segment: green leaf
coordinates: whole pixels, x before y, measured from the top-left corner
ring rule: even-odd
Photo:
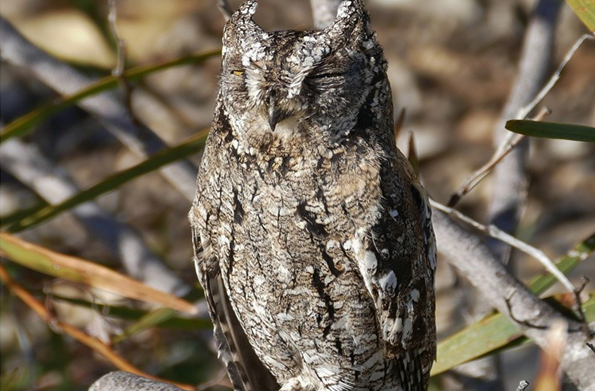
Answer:
[[[103,194],[116,189],[124,184],[137,178],[145,174],[156,170],[166,165],[185,157],[196,153],[203,148],[208,134],[208,130],[202,130],[188,140],[174,147],[169,148],[159,152],[146,160],[130,168],[110,176],[99,183],[86,190],[80,192],[68,199],[56,205],[50,205],[38,210],[33,210],[32,214],[26,216],[16,223],[10,226],[7,231],[13,233],[21,231],[36,225],[72,208],[96,198]]]
[[[12,224],[21,220],[28,216],[41,210],[49,205],[45,200],[39,200],[38,204],[31,207],[23,208],[1,218],[0,223],[0,227]]]
[[[591,33],[595,33],[595,2],[592,0],[566,0],[569,5],[582,22],[584,23]]]
[[[170,319],[174,316],[175,312],[176,311],[165,308],[162,308],[148,313],[132,325],[127,328],[120,334],[112,338],[112,343],[116,344],[117,343],[121,342],[131,336],[140,332],[151,328],[157,326]]]
[[[559,123],[525,120],[510,120],[506,122],[505,128],[513,132],[534,137],[561,139],[586,142],[595,143],[595,128],[587,126]]]
[[[487,317],[482,320],[471,325],[439,342],[438,346],[437,361],[432,369],[432,375],[437,375],[458,365],[496,352],[506,347],[517,346],[528,341],[523,335],[517,325],[500,313],[496,313]],[[555,264],[562,272],[567,273],[573,269],[595,251],[595,233],[579,244]],[[538,295],[542,293],[558,281],[549,273],[545,273],[533,279],[529,284],[529,288]],[[595,298],[591,298],[584,306],[588,320],[595,319]]]
[[[110,76],[101,79],[96,82],[72,95],[59,98],[42,106],[23,116],[18,118],[3,128],[0,137],[0,143],[16,136],[21,136],[25,134],[35,126],[50,116],[57,112],[73,105],[83,99],[117,87],[118,85],[118,77]],[[135,81],[154,73],[174,67],[184,65],[196,64],[201,63],[210,58],[218,55],[222,52],[218,49],[210,51],[191,55],[166,62],[153,65],[132,68],[124,73],[124,78],[129,81]]]
[[[465,328],[459,332],[448,337],[439,343],[437,349],[437,359],[432,369],[431,375],[435,376],[465,362],[478,358],[490,351],[494,350],[523,335],[519,327],[514,324],[500,313],[490,316]]]

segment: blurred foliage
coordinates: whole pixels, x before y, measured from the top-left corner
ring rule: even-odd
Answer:
[[[595,34],[595,3],[591,0],[566,0],[567,2],[580,19],[585,25],[591,33]]]

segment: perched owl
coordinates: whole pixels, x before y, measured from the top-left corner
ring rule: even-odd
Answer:
[[[321,31],[265,31],[252,20],[258,1],[248,0],[231,17],[224,30],[222,69],[216,111],[197,182],[198,189],[190,214],[197,272],[208,302],[222,359],[226,364],[236,390],[273,391],[426,390],[430,371],[435,356],[434,283],[436,252],[427,197],[408,162],[395,146],[391,92],[386,73],[386,63],[361,0],[342,1],[334,24]]]

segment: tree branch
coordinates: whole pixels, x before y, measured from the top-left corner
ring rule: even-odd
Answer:
[[[148,379],[140,376],[125,372],[119,371],[106,374],[94,383],[89,389],[89,391],[129,391],[133,390],[140,391],[181,391],[181,389],[175,386],[170,384]]]
[[[582,330],[578,322],[564,317],[545,302],[539,299],[529,291],[527,287],[517,280],[481,240],[478,236],[472,234],[463,229],[444,213],[433,207],[433,222],[437,240],[437,246],[441,254],[445,256],[457,271],[483,294],[489,305],[504,314],[521,328],[526,336],[534,341],[540,348],[547,350],[549,345],[547,331],[540,328],[551,326],[555,320],[563,320],[569,323],[569,331],[562,358],[561,367],[570,379],[582,390],[595,390],[595,360],[586,344],[595,342],[592,336],[588,339],[583,332],[572,332],[572,330]],[[510,315],[509,306],[514,313],[514,318]],[[527,327],[528,323],[538,327]],[[515,318],[520,318],[521,323],[517,322]]]

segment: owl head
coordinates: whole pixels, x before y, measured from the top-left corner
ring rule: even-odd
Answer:
[[[295,31],[291,30],[267,32],[257,25],[252,18],[257,9],[257,0],[247,0],[232,16],[224,29],[221,86],[221,95],[226,112],[237,132],[266,132],[291,134],[317,131],[332,137],[347,133],[356,125],[358,114],[365,104],[379,104],[370,100],[371,92],[379,81],[386,79],[385,71],[386,65],[382,52],[369,25],[369,18],[361,0],[342,1],[336,19],[327,29],[315,31]]]

